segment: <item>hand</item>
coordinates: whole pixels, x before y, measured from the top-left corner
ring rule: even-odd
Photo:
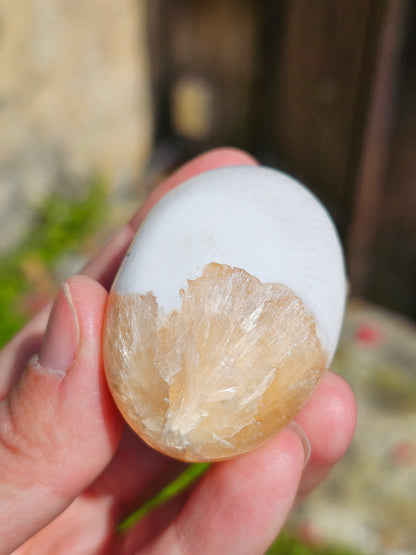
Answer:
[[[88,264],[83,275],[72,277],[62,285],[47,324],[49,308],[36,316],[0,354],[0,553],[46,553],[138,553],[205,553],[250,554],[263,553],[280,530],[292,506],[320,483],[347,448],[354,429],[356,414],[354,398],[348,385],[337,375],[328,371],[316,392],[296,418],[298,425],[286,428],[255,451],[213,466],[193,489],[156,510],[140,522],[124,537],[117,535],[115,529],[118,522],[182,471],[184,465],[150,449],[124,425],[106,386],[101,357],[101,329],[108,288],[138,226],[152,205],[169,190],[191,176],[216,167],[256,163],[247,154],[231,149],[220,149],[198,157],[183,167],[154,192],[131,222],[121,229],[99,255]]]

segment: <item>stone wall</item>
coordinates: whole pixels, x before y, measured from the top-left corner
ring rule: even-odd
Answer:
[[[22,0],[16,1],[0,0],[0,250],[8,247],[20,238],[28,225],[33,209],[49,191],[66,189],[84,183],[92,175],[103,175],[115,189],[137,183],[139,173],[148,155],[151,137],[151,114],[146,43],[146,4],[144,0]]]

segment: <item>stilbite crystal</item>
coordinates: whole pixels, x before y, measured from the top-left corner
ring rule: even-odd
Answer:
[[[155,207],[141,227],[121,268],[108,300],[104,333],[104,361],[108,383],[118,407],[129,424],[148,444],[169,455],[187,461],[221,460],[255,448],[292,419],[308,398],[326,369],[334,352],[342,320],[345,298],[345,280],[341,250],[332,222],[318,201],[303,187],[283,174],[264,168],[240,167],[212,171],[192,179],[170,193]]]

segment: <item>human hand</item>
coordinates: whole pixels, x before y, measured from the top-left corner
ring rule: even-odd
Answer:
[[[250,554],[263,553],[277,535],[294,503],[300,500],[322,481],[347,448],[355,426],[356,412],[354,397],[348,385],[336,374],[328,371],[312,397],[296,418],[297,425],[287,427],[258,449],[231,460],[215,464],[193,489],[152,512],[123,536],[116,533],[117,523],[182,471],[184,465],[149,448],[124,424],[110,396],[103,372],[101,350],[101,329],[108,288],[137,228],[152,205],[169,190],[193,175],[221,166],[256,164],[247,154],[231,149],[220,149],[198,157],[180,169],[155,191],[136,215],[85,268],[84,274],[70,278],[61,287],[48,322],[49,308],[37,315],[0,353],[0,546],[0,552],[69,554],[118,553],[204,553]]]

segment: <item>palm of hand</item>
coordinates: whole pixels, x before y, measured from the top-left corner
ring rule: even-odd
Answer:
[[[50,553],[132,553],[152,540],[163,528],[184,503],[182,499],[173,502],[154,515],[150,515],[145,522],[136,527],[133,533],[124,537],[116,533],[117,523],[125,516],[157,491],[183,468],[183,464],[163,456],[146,446],[129,428],[125,427],[120,444],[114,457],[110,463],[91,485],[86,488],[61,515],[17,550],[15,554]]]

